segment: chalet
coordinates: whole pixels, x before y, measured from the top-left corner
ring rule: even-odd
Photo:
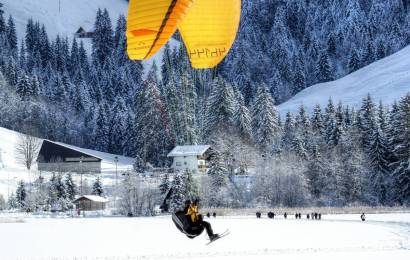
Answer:
[[[37,159],[38,171],[45,171],[67,172],[88,173],[101,173],[102,169],[113,172],[117,170],[117,169],[123,171],[131,170],[134,159],[127,157],[111,154],[96,151],[88,149],[81,148],[74,146],[48,140],[43,140]]]
[[[94,32],[88,32],[82,27],[80,27],[74,34],[75,37],[78,38],[93,38],[94,34]]]
[[[104,210],[108,201],[107,199],[99,196],[93,195],[83,195],[73,201],[75,205],[77,210],[85,211],[89,211]]]
[[[207,170],[207,163],[209,159],[210,145],[188,145],[186,146],[176,146],[167,156],[173,158],[172,168],[176,171],[181,171],[190,170],[197,173],[205,173]]]

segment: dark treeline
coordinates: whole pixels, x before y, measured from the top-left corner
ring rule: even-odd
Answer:
[[[126,52],[125,17],[118,17],[114,29],[107,10],[99,10],[95,22],[95,35],[92,41],[91,53],[87,53],[85,45],[75,39],[71,42],[60,35],[50,41],[45,27],[32,20],[28,21],[25,38],[18,44],[13,17],[5,18],[0,8],[0,125],[15,130],[29,129],[38,136],[98,150],[130,156],[137,158],[137,166],[143,166],[148,162],[156,166],[170,165],[166,155],[174,145],[205,143],[213,145],[217,149],[210,176],[215,176],[212,186],[216,189],[208,200],[215,205],[223,203],[215,197],[226,182],[222,173],[233,172],[233,155],[248,153],[263,155],[265,163],[255,164],[267,179],[275,175],[268,174],[266,161],[283,162],[294,175],[289,177],[289,184],[299,183],[300,189],[307,187],[312,201],[321,201],[325,204],[367,203],[380,204],[405,203],[409,201],[409,96],[405,97],[390,108],[376,106],[369,97],[364,100],[362,109],[358,111],[330,104],[323,113],[318,106],[311,117],[302,109],[299,115],[288,115],[280,120],[275,110],[275,104],[284,100],[311,84],[337,78],[398,50],[409,42],[409,21],[408,6],[400,0],[378,1],[343,1],[244,1],[242,24],[238,39],[230,55],[217,71],[199,70],[192,70],[182,45],[175,48],[165,46],[160,68],[154,63],[145,76],[142,63],[128,60]],[[256,192],[270,189],[262,186],[269,181],[260,181],[261,185],[252,197],[264,203],[285,203],[286,196],[260,194]],[[287,197],[288,201],[307,201],[309,197]],[[239,173],[247,173],[246,163],[239,166]],[[295,174],[298,166],[305,174]],[[239,146],[247,150],[234,152]]]

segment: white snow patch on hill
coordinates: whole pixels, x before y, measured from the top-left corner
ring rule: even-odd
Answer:
[[[336,105],[340,101],[345,105],[353,106],[357,108],[361,106],[362,99],[369,93],[375,102],[382,100],[385,105],[392,104],[394,100],[398,100],[410,91],[410,46],[409,46],[392,55],[371,64],[355,72],[335,81],[318,84],[305,89],[286,102],[278,106],[278,110],[283,117],[288,111],[293,112],[297,112],[300,106],[303,104],[308,111],[312,111],[315,105],[318,104],[323,108],[327,105],[330,96]]]

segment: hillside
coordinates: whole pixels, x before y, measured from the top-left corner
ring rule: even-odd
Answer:
[[[408,92],[410,91],[410,45],[402,50],[392,55],[371,64],[353,73],[334,81],[318,84],[307,88],[296,95],[288,101],[278,106],[278,110],[283,116],[287,111],[294,112],[298,111],[300,105],[304,105],[308,111],[312,111],[316,104],[320,104],[323,109],[331,96],[335,104],[340,101],[345,105],[359,107],[363,98],[369,93],[375,101],[382,100],[385,105],[391,104],[394,100],[398,100]]]
[[[12,15],[15,21],[18,38],[21,40],[25,35],[27,21],[31,18],[35,21],[38,21],[46,27],[49,38],[52,40],[58,35],[69,38],[70,43],[75,32],[82,26],[87,32],[93,30],[96,16],[97,9],[107,9],[110,15],[113,27],[115,27],[117,19],[120,15],[127,15],[128,9],[128,2],[124,0],[43,0],[39,1],[25,0],[0,0],[4,5],[5,17]],[[160,50],[151,60],[143,62],[146,68],[150,68],[154,59],[157,65],[161,63],[162,53]],[[90,55],[91,50],[91,41],[88,39],[82,39],[83,43]],[[171,45],[176,46],[178,41],[172,40]]]

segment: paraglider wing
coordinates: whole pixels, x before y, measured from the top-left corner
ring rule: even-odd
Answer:
[[[127,51],[130,59],[139,60],[149,59],[152,56],[166,43],[176,30],[178,25],[184,18],[191,6],[193,0],[131,0],[129,6],[127,25]]]
[[[212,68],[219,64],[228,53],[236,37],[239,25],[241,13],[241,0],[195,0],[186,16],[178,27],[186,47],[193,68]]]

